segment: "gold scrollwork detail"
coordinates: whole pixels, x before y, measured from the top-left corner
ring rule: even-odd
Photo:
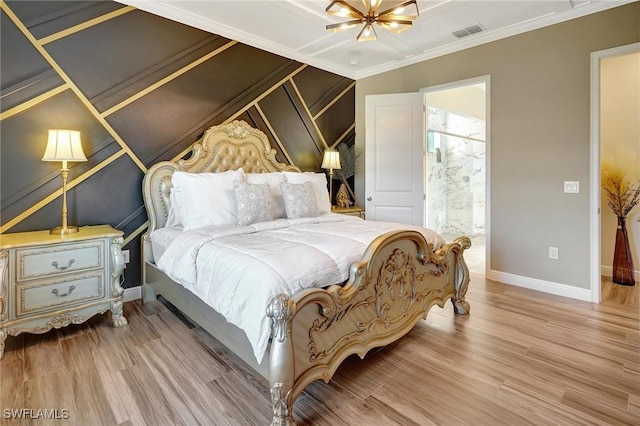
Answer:
[[[81,324],[87,321],[92,316],[105,313],[108,309],[103,309],[91,313],[90,315],[70,315],[67,313],[63,313],[55,317],[43,325],[39,325],[33,328],[10,328],[6,330],[7,334],[15,337],[23,333],[29,333],[40,334],[45,333],[54,328],[57,329],[65,327],[71,324]]]
[[[257,131],[252,128],[244,121],[235,120],[222,127],[222,128],[229,137],[236,139],[243,139],[247,137],[253,131]]]
[[[311,363],[329,356],[337,350],[343,342],[351,340],[354,336],[372,331],[379,323],[385,328],[402,321],[411,312],[415,305],[438,294],[443,295],[446,286],[419,291],[428,275],[440,276],[449,270],[443,256],[441,260],[432,259],[429,270],[421,273],[417,273],[416,257],[399,249],[395,249],[386,262],[382,264],[377,274],[368,274],[361,286],[359,292],[366,290],[370,283],[375,282],[372,295],[354,303],[347,301],[336,309],[322,309],[324,320],[315,320],[309,331],[308,349]],[[314,334],[326,331],[341,322],[348,313],[359,309],[372,311],[374,318],[364,322],[360,320],[355,321],[353,331],[344,334],[330,347],[325,350],[320,351],[314,338]],[[393,316],[393,312],[398,313]]]
[[[267,308],[267,316],[272,319],[273,333],[273,338],[281,342],[291,335],[291,321],[296,311],[295,303],[285,295],[281,294],[274,298]]]
[[[81,323],[87,320],[89,318],[76,315],[72,316],[66,313],[58,315],[51,320],[47,322],[44,328],[48,328],[49,329],[54,328],[58,329],[59,328],[66,327],[72,323],[77,324]]]

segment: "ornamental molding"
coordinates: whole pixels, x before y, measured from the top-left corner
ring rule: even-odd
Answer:
[[[424,272],[418,272],[416,257],[400,249],[395,249],[386,261],[382,263],[377,273],[369,272],[363,280],[358,292],[344,302],[334,299],[335,309],[326,307],[320,310],[323,318],[315,320],[308,333],[309,362],[316,362],[337,353],[344,342],[352,340],[356,336],[371,333],[378,327],[389,328],[397,324],[401,325],[405,324],[407,316],[425,308],[421,303],[444,295],[447,281],[443,281],[442,286],[435,288],[427,288],[428,276],[441,276],[447,273],[448,267],[445,259],[428,264],[435,266]],[[352,330],[346,332],[329,347],[321,350],[317,342],[317,336],[343,323],[346,315],[358,310],[357,319],[346,328]],[[356,299],[373,283],[373,294],[361,300]]]
[[[43,325],[39,325],[32,328],[11,328],[6,331],[8,335],[15,336],[24,333],[42,334],[47,332],[54,328],[57,329],[73,324],[81,324],[85,322],[94,315],[105,313],[108,309],[104,309],[93,312],[88,315],[71,315],[67,313],[63,313],[58,315]]]

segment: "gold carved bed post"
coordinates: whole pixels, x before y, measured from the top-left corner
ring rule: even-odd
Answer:
[[[281,295],[274,299],[267,310],[273,326],[269,368],[270,391],[273,405],[273,425],[294,425],[293,404],[296,398],[309,383],[318,379],[328,382],[342,361],[354,352],[363,358],[370,349],[394,342],[411,330],[418,320],[425,318],[430,308],[435,304],[443,307],[447,299],[451,299],[456,314],[469,314],[469,305],[465,300],[469,282],[469,272],[463,257],[463,251],[471,246],[469,238],[461,237],[435,251],[419,232],[411,231],[394,231],[378,237],[368,248],[361,261],[351,266],[349,281],[343,286],[333,286],[327,289],[309,289],[290,297]]]

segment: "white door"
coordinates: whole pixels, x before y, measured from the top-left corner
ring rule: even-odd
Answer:
[[[374,95],[365,96],[365,202],[366,216],[368,220],[388,221],[424,226],[424,134],[424,93],[404,93],[402,94]]]

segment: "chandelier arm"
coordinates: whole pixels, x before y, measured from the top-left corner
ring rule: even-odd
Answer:
[[[394,15],[390,16],[383,16],[385,17],[380,16],[377,20],[384,20],[390,22],[397,22],[401,20],[407,20],[414,21],[418,19],[418,17],[414,15]]]
[[[399,8],[406,7],[410,5],[415,5],[416,9],[416,15],[397,15],[399,18],[415,20],[419,17],[419,9],[417,6],[417,0],[409,0],[397,5],[382,12],[377,15],[380,17],[386,17],[386,15],[390,15]]]
[[[392,19],[394,20],[388,19],[378,19],[378,21],[376,21],[379,25],[382,24],[390,24],[394,23],[400,25],[406,25],[410,26],[414,23],[410,20],[398,20]]]
[[[358,9],[353,6],[342,0],[333,0],[325,10],[326,13],[331,15],[344,17],[346,18],[350,17],[359,19],[360,18],[364,18],[365,14]],[[334,5],[339,5],[347,9],[350,13],[346,16],[337,12],[331,10]]]
[[[375,40],[377,39],[377,35],[374,27],[370,24],[366,24],[359,33],[356,38],[357,41],[364,41]],[[370,34],[366,34],[367,29],[369,29],[373,35],[371,36]]]
[[[358,19],[354,20],[338,23],[326,25],[326,30],[329,30],[340,31],[348,28],[343,28],[343,26],[348,26],[346,27],[351,28],[353,26],[361,24],[364,21],[361,19]]]

